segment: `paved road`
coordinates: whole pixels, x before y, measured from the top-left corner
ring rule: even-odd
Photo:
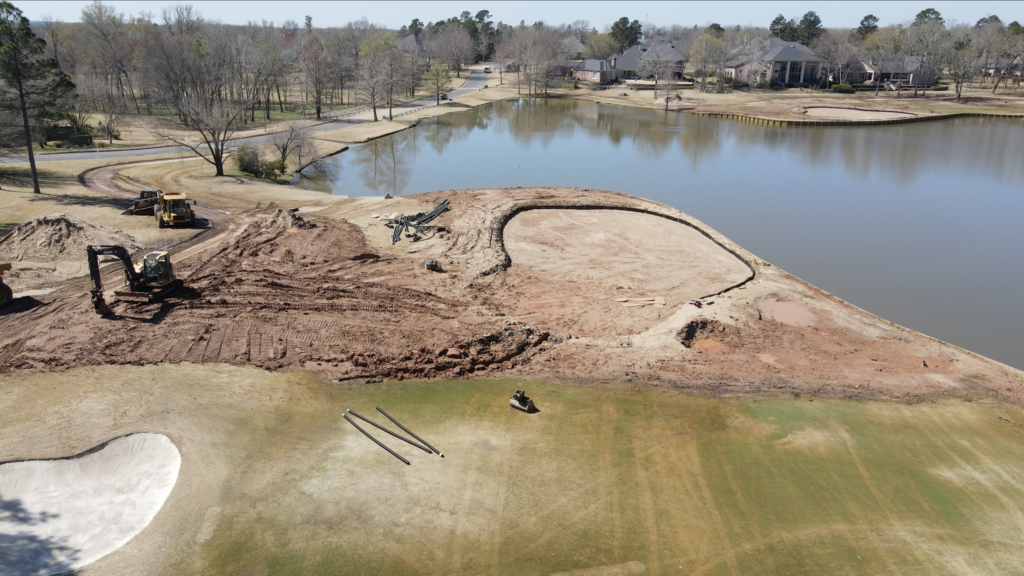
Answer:
[[[38,154],[34,157],[37,163],[45,162],[119,158],[144,156],[183,152],[191,152],[180,146],[162,146],[162,147],[128,150],[98,150],[68,153],[46,154]],[[372,121],[373,113],[370,109],[311,127],[312,132],[326,132],[340,129],[346,126]],[[450,100],[467,95],[482,89],[489,75],[482,72],[470,72],[464,87],[448,92]],[[426,98],[404,104],[393,109],[395,115],[436,104],[434,98]],[[232,144],[248,143],[255,144],[262,143],[269,137],[265,135],[255,135],[231,140]],[[18,156],[14,157],[0,158],[0,163],[16,163],[27,162],[27,156]],[[387,110],[378,109],[378,114],[381,119]]]

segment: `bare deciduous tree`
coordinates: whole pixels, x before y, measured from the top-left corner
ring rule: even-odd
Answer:
[[[935,20],[908,27],[906,33],[905,50],[918,60],[918,77],[934,78],[940,70],[943,57],[950,49],[951,38],[948,31],[942,22]],[[914,97],[918,96],[921,81],[915,81],[914,86]]]
[[[290,158],[295,157],[301,167],[303,159],[310,156],[312,145],[308,124],[302,121],[292,121],[285,124],[284,129],[271,135],[268,142],[277,150],[281,163],[285,165]]]
[[[835,83],[843,84],[852,62],[857,54],[857,50],[849,41],[850,34],[848,30],[838,30],[828,29],[817,38],[810,48],[822,59],[826,69],[826,79],[831,81],[835,72]]]
[[[973,43],[973,38],[970,28],[965,25],[957,25],[950,30],[951,38],[950,48],[946,56],[946,68],[954,85],[957,103],[961,103],[962,89],[965,83],[969,83],[977,75],[979,54]]]
[[[317,34],[310,34],[305,40],[299,52],[299,61],[302,69],[305,88],[314,105],[316,117],[319,121],[321,117],[324,95],[328,89],[332,78],[333,72],[330,55],[325,49],[321,37]]]
[[[724,63],[726,53],[724,41],[711,32],[706,31],[694,41],[690,54],[690,60],[693,64],[697,73],[701,76],[701,91],[706,93],[707,80],[710,70],[718,67],[720,63]]]
[[[451,68],[455,70],[458,78],[461,74],[461,69],[473,59],[474,52],[472,39],[463,27],[454,23],[445,24],[429,41],[429,51],[444,62]]]
[[[673,73],[682,69],[682,63],[667,44],[657,44],[642,56],[640,75],[644,78],[648,78],[654,80],[654,99],[657,100],[659,82],[667,78],[671,79]],[[668,106],[668,96],[666,92],[666,111]]]
[[[446,65],[439,59],[435,59],[431,64],[424,74],[423,78],[427,86],[435,96],[437,104],[440,104],[440,95],[445,92],[450,88],[451,82],[450,72]]]
[[[156,46],[151,56],[158,90],[165,103],[173,109],[179,120],[189,131],[191,138],[176,131],[158,131],[159,135],[169,141],[187,148],[214,166],[217,176],[224,176],[224,164],[231,139],[242,123],[242,119],[251,102],[236,91],[234,99],[230,98],[232,80],[231,75],[232,48],[226,35],[215,33],[200,22],[192,28],[193,32],[169,36]]]

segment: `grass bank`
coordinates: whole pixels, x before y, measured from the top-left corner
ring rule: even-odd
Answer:
[[[664,388],[575,387],[543,382],[497,381],[392,382],[348,388],[328,386],[303,373],[275,374],[256,369],[187,364],[80,369],[62,373],[0,376],[0,409],[4,410],[0,449],[3,460],[72,454],[111,437],[134,431],[165,432],[183,451],[182,471],[173,494],[154,522],[127,547],[93,565],[97,573],[314,574],[546,574],[584,569],[580,574],[859,573],[987,573],[1020,571],[1024,566],[1018,551],[1024,543],[1024,428],[1024,409],[995,404],[945,403],[912,405],[820,400],[726,400],[695,397]],[[446,454],[444,460],[395,441],[384,440],[413,463],[407,467],[369,441],[340,417],[346,407],[382,422],[373,407],[383,407]],[[530,416],[509,409],[508,396],[524,386],[542,411]]]

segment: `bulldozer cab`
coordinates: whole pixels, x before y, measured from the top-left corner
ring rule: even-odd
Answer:
[[[141,199],[155,199],[160,192],[159,190],[147,189],[141,189],[139,197]]]
[[[144,278],[144,282],[147,286],[154,287],[159,287],[171,283],[175,278],[169,254],[166,252],[152,252],[145,256],[141,265],[136,271]]]

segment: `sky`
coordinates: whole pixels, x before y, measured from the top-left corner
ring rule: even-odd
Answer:
[[[687,2],[679,1],[587,2],[567,1],[436,1],[432,2],[404,1],[331,2],[325,1],[165,1],[116,0],[105,3],[128,15],[150,12],[158,19],[163,7],[192,3],[206,18],[232,24],[266,20],[279,24],[290,18],[302,25],[306,15],[312,16],[314,27],[332,27],[365,17],[372,23],[396,29],[416,18],[425,23],[449,18],[465,11],[489,10],[494,20],[516,25],[521,21],[531,24],[539,20],[555,25],[583,19],[599,30],[623,16],[661,26],[676,24],[687,26],[711,24],[767,26],[778,13],[797,20],[807,11],[816,10],[825,27],[855,28],[864,15],[873,14],[885,25],[908,21],[925,8],[934,7],[948,20],[973,24],[982,17],[995,14],[1005,22],[1024,21],[1024,2],[983,1],[979,2],[915,1],[851,1],[847,2],[751,1]],[[12,1],[31,21],[38,21],[46,14],[67,22],[79,22],[82,6],[92,3],[80,0],[46,0]]]

